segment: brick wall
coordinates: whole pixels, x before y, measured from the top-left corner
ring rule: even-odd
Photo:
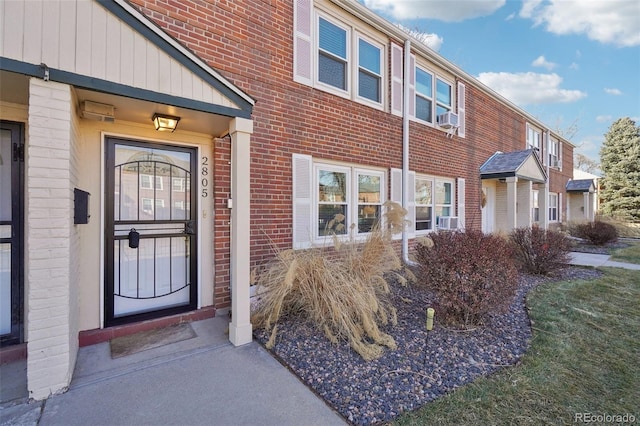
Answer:
[[[30,78],[29,119],[26,162],[27,172],[26,190],[29,196],[26,208],[26,236],[27,246],[25,252],[27,297],[28,381],[29,396],[36,399],[46,398],[53,392],[64,388],[69,384],[74,365],[77,346],[77,324],[70,323],[77,313],[71,312],[78,306],[70,285],[70,272],[71,246],[75,240],[72,229],[73,213],[73,201],[72,174],[74,170],[71,145],[73,140],[72,129],[71,88],[67,85]],[[71,336],[72,329],[76,332]]]
[[[402,167],[402,118],[293,82],[292,72],[293,50],[292,42],[293,2],[288,0],[218,0],[214,1],[132,0],[147,16],[226,77],[257,100],[254,110],[254,131],[251,142],[251,242],[251,259],[254,266],[273,256],[273,245],[282,249],[291,247],[292,206],[291,191],[291,153],[303,153],[319,158],[386,168]],[[409,167],[417,172],[466,179],[466,227],[481,228],[479,166],[495,152],[525,149],[526,120],[522,115],[506,107],[465,80],[467,100],[466,138],[447,138],[444,132],[415,123],[410,124],[411,155]],[[215,228],[216,296],[223,306],[228,302],[228,271],[229,257],[228,212],[224,207],[229,189],[227,164],[228,140],[215,141],[216,173],[215,177],[216,211]],[[552,188],[558,186],[559,178],[552,178]]]

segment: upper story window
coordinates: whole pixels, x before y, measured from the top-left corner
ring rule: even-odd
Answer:
[[[452,85],[447,82],[443,80],[438,78],[436,85],[436,116],[448,112],[452,110]]]
[[[146,174],[140,174],[140,188],[145,189],[154,189],[154,176]],[[163,190],[163,180],[161,176],[155,176],[155,189],[159,190]]]
[[[426,69],[416,65],[415,68],[415,96],[412,98],[415,103],[415,118],[426,123],[437,124],[437,117],[441,114],[453,111],[453,88],[452,84],[437,76],[432,72]]]
[[[541,131],[527,124],[527,149],[536,149],[540,152],[541,144]]]
[[[382,102],[382,75],[381,71],[382,65],[382,48],[375,45],[359,37],[358,42],[358,96],[369,100],[378,103]]]
[[[433,124],[433,75],[425,70],[416,67],[416,89],[415,91],[416,95],[415,99],[416,107],[416,118]]]
[[[348,91],[348,30],[320,17],[318,35],[319,40],[318,45],[318,79],[319,81],[344,91]]]
[[[554,138],[549,138],[549,166],[557,168],[561,168],[560,157],[560,144],[558,140]]]

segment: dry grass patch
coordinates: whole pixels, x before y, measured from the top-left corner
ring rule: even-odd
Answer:
[[[366,360],[376,359],[382,355],[385,347],[396,349],[394,338],[381,330],[381,326],[397,322],[396,310],[389,300],[389,289],[385,275],[401,269],[402,265],[391,243],[391,235],[404,227],[406,211],[396,203],[387,202],[385,206],[385,228],[375,225],[365,241],[357,241],[352,237],[346,242],[333,235],[333,248],[323,247],[297,251],[287,250],[277,252],[275,258],[255,277],[258,288],[259,301],[254,308],[252,323],[256,326],[272,333],[267,347],[273,347],[277,334],[277,323],[280,318],[287,315],[298,315],[309,320],[334,343],[344,340],[348,341],[351,347]],[[330,229],[338,230],[343,226],[344,216],[338,215],[329,225]],[[401,282],[405,279],[398,273]]]

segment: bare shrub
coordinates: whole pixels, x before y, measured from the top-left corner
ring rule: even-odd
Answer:
[[[287,250],[277,252],[275,259],[256,276],[260,301],[254,307],[252,321],[255,326],[271,332],[270,347],[275,343],[278,320],[286,315],[300,315],[308,319],[334,343],[344,340],[348,341],[351,347],[366,360],[375,359],[382,355],[384,346],[395,350],[396,344],[393,337],[381,331],[380,326],[397,322],[396,310],[388,296],[390,290],[384,277],[385,273],[399,270],[402,265],[391,243],[391,234],[404,226],[406,212],[396,203],[385,203],[385,229],[375,224],[365,242],[357,241],[352,236],[346,243],[333,234],[334,248],[325,247],[299,251]],[[330,224],[332,229],[339,229],[345,219],[341,214]]]
[[[517,265],[524,271],[532,274],[541,275],[548,275],[567,266],[570,260],[571,242],[565,234],[559,231],[549,230],[545,230],[535,225],[534,226],[518,228],[511,232],[510,237],[514,247],[514,252]]]
[[[436,309],[439,316],[445,323],[467,327],[481,323],[490,312],[504,312],[513,300],[518,283],[518,273],[512,258],[512,250],[510,244],[502,237],[468,229],[466,232],[438,232],[430,235],[431,242],[427,244],[423,242],[416,246],[416,258],[420,266],[419,283],[434,291],[437,301]]]
[[[614,225],[601,221],[597,220],[593,222],[582,223],[575,226],[574,236],[587,240],[595,245],[603,245],[617,240],[618,234],[616,227]]]

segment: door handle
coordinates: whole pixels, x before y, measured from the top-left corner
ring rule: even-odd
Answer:
[[[136,228],[132,228],[129,233],[128,236],[129,247],[135,249],[139,247],[139,243],[140,235],[135,229]]]
[[[185,224],[184,234],[193,235],[195,234],[195,226],[194,221],[187,221]]]

